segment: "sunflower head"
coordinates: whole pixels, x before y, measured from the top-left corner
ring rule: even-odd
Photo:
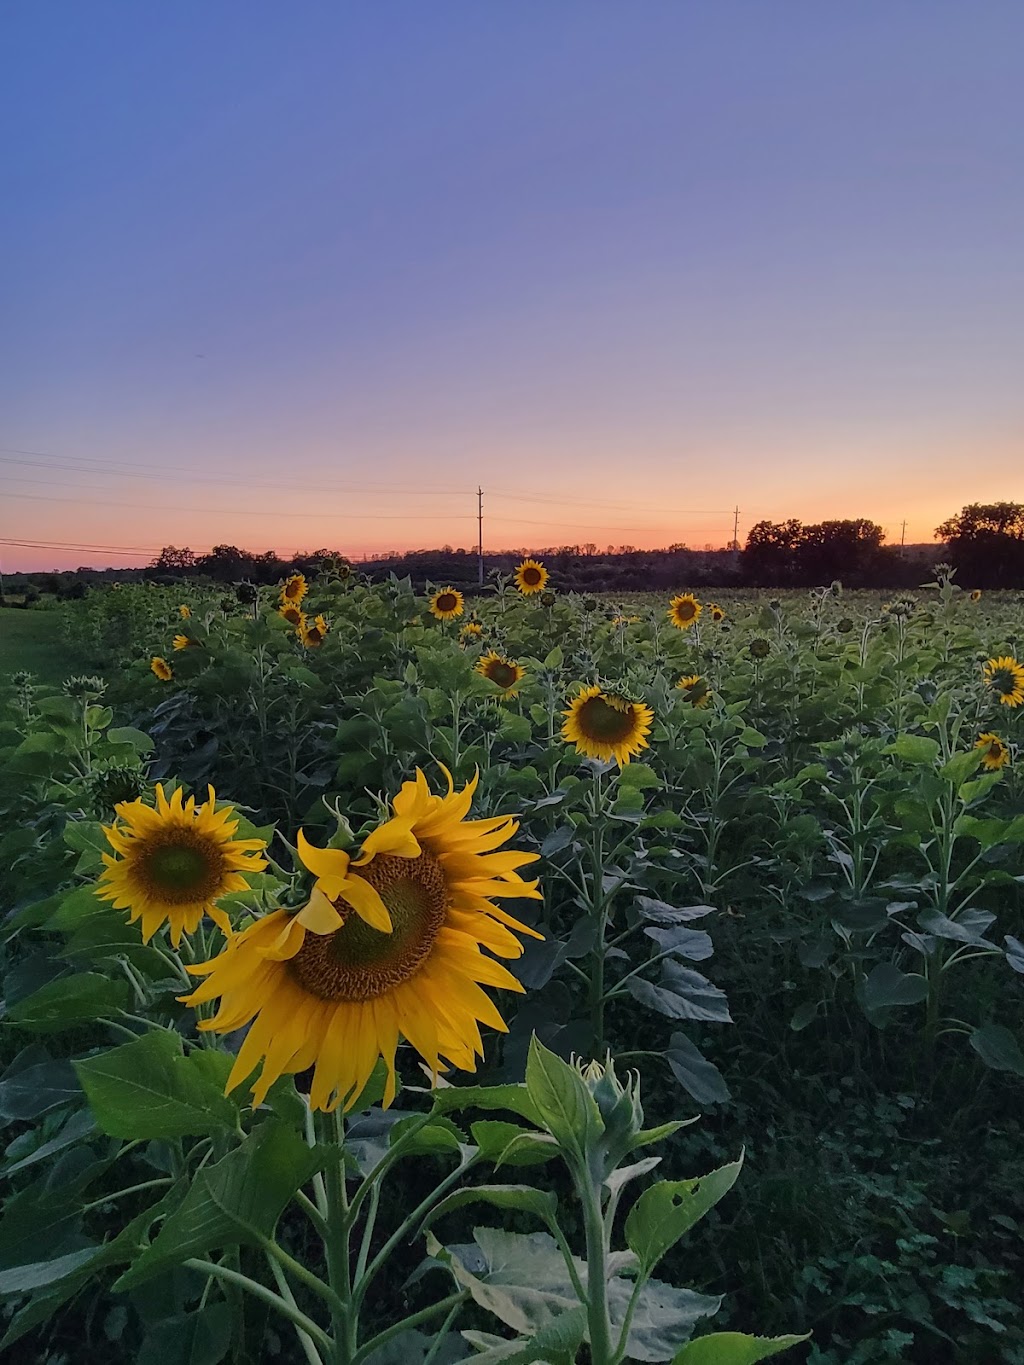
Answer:
[[[153,656],[151,659],[150,668],[154,675],[161,681],[170,681],[173,677],[173,670],[164,658],[160,656]]]
[[[707,609],[712,621],[717,624],[725,621],[725,611],[720,605],[713,603],[709,603]]]
[[[300,604],[308,590],[308,585],[304,575],[300,572],[290,576],[283,585],[280,592],[280,597],[283,604],[291,603]]]
[[[568,743],[575,745],[577,753],[605,762],[615,760],[621,767],[648,745],[647,735],[652,727],[654,717],[651,709],[643,703],[631,701],[615,693],[604,691],[598,684],[585,688],[572,700],[568,709],[562,714],[566,717],[561,736]]]
[[[701,614],[703,608],[692,593],[683,593],[676,596],[671,600],[667,615],[671,623],[679,629],[688,629],[695,625]]]
[[[771,644],[765,637],[756,637],[750,641],[748,648],[751,657],[759,661],[768,657],[771,651]]]
[[[853,631],[855,624],[851,617],[842,617],[837,623],[836,628],[839,633],[847,634]]]
[[[435,592],[432,596],[429,605],[429,611],[436,618],[443,621],[454,620],[464,612],[464,597],[462,593],[454,588],[448,587]]]
[[[304,648],[320,648],[330,628],[326,618],[321,614],[316,616],[312,625],[304,616],[300,623],[297,632]]]
[[[712,693],[705,678],[698,674],[681,677],[676,685],[677,689],[683,692],[686,701],[696,709],[702,709],[708,706],[711,699]]]
[[[232,1090],[263,1064],[252,1091],[258,1104],[279,1076],[315,1067],[310,1093],[311,1107],[322,1111],[352,1104],[380,1057],[389,1073],[383,1104],[390,1104],[396,1092],[395,1053],[404,1036],[435,1075],[445,1063],[473,1072],[483,1051],[479,1024],[508,1031],[483,986],[521,992],[523,987],[494,957],[517,958],[523,951],[520,935],[540,936],[494,903],[496,896],[540,898],[535,882],[523,881],[517,870],[539,855],[499,849],[519,828],[511,816],[467,820],[477,778],[457,793],[450,779],[447,796],[433,795],[421,771],[414,781],[406,782],[393,802],[393,816],[366,837],[356,858],[341,850],[317,848],[298,834],[299,854],[316,881],[308,904],[295,915],[280,909],[233,937],[218,958],[189,969],[206,980],[185,1000],[191,1006],[219,998],[219,1011],[198,1027],[224,1033],[251,1024],[226,1085]]]
[[[551,591],[545,591],[541,593],[540,600],[542,606],[548,609],[552,608],[556,605],[557,598],[555,593]]]
[[[178,610],[180,618],[185,619],[190,618],[192,614],[191,609],[188,605],[184,604],[179,606]]]
[[[975,603],[981,600],[982,594],[981,590],[975,589],[970,593],[970,600]]]
[[[233,839],[239,823],[230,805],[218,811],[213,787],[208,788],[208,801],[198,808],[194,796],[184,801],[180,787],[167,799],[160,783],[155,788],[155,808],[138,799],[116,805],[116,822],[103,830],[114,853],[102,855],[106,869],[97,884],[97,895],[112,902],[116,909],[129,909],[131,923],[141,919],[143,940],[147,944],[161,924],[167,923],[176,948],[183,932],[193,933],[205,912],[228,934],[231,924],[216,903],[223,895],[249,887],[244,874],[261,871],[267,864],[261,855],[266,843],[259,839]]]
[[[514,579],[517,589],[525,596],[543,592],[549,580],[549,574],[543,564],[529,557],[521,562],[515,570]]]
[[[300,627],[305,620],[305,616],[300,607],[294,603],[286,602],[282,602],[278,609],[278,614],[290,625],[297,628]]]
[[[983,768],[989,771],[999,770],[1010,762],[1010,751],[1008,746],[994,733],[989,732],[981,734],[974,747],[981,751]]]
[[[1014,708],[1024,702],[1024,667],[1012,655],[988,659],[983,666],[983,674],[985,683],[998,698],[1001,704]]]
[[[176,652],[190,648],[196,648],[201,647],[200,642],[193,637],[183,634],[178,634],[173,637],[173,647]]]
[[[499,687],[507,698],[517,695],[518,685],[525,676],[525,671],[519,664],[504,657],[492,650],[480,658],[475,667],[475,671]]]
[[[483,627],[479,622],[469,621],[460,629],[460,638],[467,642],[480,639],[483,634]]]

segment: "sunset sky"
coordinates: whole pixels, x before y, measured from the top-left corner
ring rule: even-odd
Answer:
[[[1000,3],[681,0],[384,0],[380,3],[178,0],[170,4],[28,0],[3,7],[0,112],[0,569],[143,563],[165,544],[364,552],[476,541],[476,485],[485,489],[485,546],[723,544],[758,519],[866,516],[915,542],[967,502],[1024,498],[1024,4]]]

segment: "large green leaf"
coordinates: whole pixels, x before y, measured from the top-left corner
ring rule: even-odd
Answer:
[[[743,1333],[723,1332],[702,1337],[689,1343],[673,1358],[672,1365],[754,1365],[808,1339],[810,1334],[785,1336],[772,1338],[756,1338]]]
[[[546,1133],[532,1132],[509,1122],[497,1120],[480,1120],[471,1124],[471,1133],[482,1157],[496,1165],[523,1166],[544,1163],[559,1155],[557,1143]]]
[[[664,961],[662,968],[662,981],[657,985],[638,977],[632,977],[626,984],[629,991],[639,1002],[672,1019],[687,1019],[696,1021],[728,1023],[732,1022],[725,994],[701,974],[672,961]]]
[[[82,973],[56,978],[8,1009],[7,1021],[36,1032],[58,1032],[108,1015],[127,1004],[129,988],[126,982],[111,979],[97,973]]]
[[[892,963],[884,962],[876,965],[862,984],[861,997],[865,1010],[870,1012],[896,1006],[917,1005],[927,997],[927,982],[923,975],[904,973]]]
[[[581,1305],[557,1315],[530,1337],[494,1344],[470,1358],[472,1365],[532,1365],[539,1361],[573,1361],[587,1331],[587,1313],[585,1308]],[[485,1334],[467,1333],[467,1338],[473,1341],[482,1341]]]
[[[657,1362],[669,1360],[689,1337],[698,1321],[717,1312],[721,1302],[721,1297],[701,1294],[687,1288],[674,1286],[652,1279],[645,1283],[639,1293],[626,1344],[626,1359],[632,1361]],[[609,1284],[609,1311],[614,1333],[620,1333],[634,1286],[632,1280],[614,1277]]]
[[[22,1294],[51,1285],[70,1276],[94,1258],[97,1250],[96,1246],[89,1246],[46,1261],[13,1266],[0,1272],[0,1295]]]
[[[112,1137],[162,1139],[204,1135],[236,1127],[237,1110],[233,1101],[223,1094],[224,1074],[231,1061],[224,1055],[195,1052],[185,1057],[181,1036],[166,1030],[153,1030],[135,1041],[75,1064],[77,1074],[101,1129]]]
[[[278,1219],[295,1192],[322,1165],[322,1154],[309,1148],[295,1132],[279,1119],[267,1120],[238,1147],[219,1162],[198,1172],[181,1205],[166,1219],[153,1243],[145,1249],[114,1287],[119,1290],[128,1289],[185,1260],[230,1245],[259,1245],[274,1232]]]
[[[71,1114],[58,1134],[9,1166],[2,1173],[7,1177],[30,1167],[73,1145],[96,1131],[92,1114],[86,1109]]]
[[[624,1229],[627,1243],[647,1271],[651,1271],[664,1254],[733,1186],[742,1166],[742,1158],[702,1177],[680,1181],[661,1181],[647,1189],[636,1202],[627,1217]]]
[[[216,1302],[190,1313],[185,1313],[166,1318],[150,1326],[136,1358],[135,1365],[217,1365],[226,1355],[231,1343],[232,1317],[230,1306],[223,1302]]]
[[[473,1300],[519,1334],[531,1336],[549,1325],[555,1319],[579,1305],[564,1259],[553,1238],[548,1233],[518,1234],[481,1226],[474,1231],[476,1246],[444,1248],[429,1231],[426,1239],[428,1253],[447,1265],[459,1285],[468,1290]],[[483,1267],[477,1271],[470,1270],[465,1262],[472,1260],[479,1262],[482,1257]],[[585,1284],[585,1265],[576,1261],[577,1272]]]
[[[541,1044],[534,1033],[531,1039],[526,1070],[526,1085],[529,1096],[539,1115],[542,1124],[567,1152],[582,1153],[604,1129],[598,1108],[578,1069],[568,1064]]]
[[[906,762],[917,765],[934,765],[939,756],[940,746],[936,740],[922,736],[901,733],[888,748],[887,752],[895,754]]]
[[[66,1104],[81,1100],[81,1091],[70,1063],[64,1060],[53,1060],[41,1045],[33,1043],[16,1056],[0,1079],[0,1121],[39,1119],[45,1114]]]
[[[976,1051],[986,1065],[995,1070],[1011,1072],[1024,1077],[1024,1055],[1014,1035],[1004,1026],[989,1024],[974,1030],[969,1039],[971,1047]]]
[[[717,1067],[681,1032],[676,1032],[671,1035],[669,1047],[665,1055],[671,1070],[676,1079],[700,1105],[728,1102],[730,1095],[728,1087]]]
[[[482,1202],[504,1210],[516,1210],[532,1213],[548,1223],[556,1218],[558,1209],[557,1197],[552,1193],[529,1186],[513,1185],[488,1185],[460,1189],[447,1196],[430,1210],[424,1222],[424,1226],[431,1224],[438,1218],[469,1203]]]
[[[436,1112],[447,1113],[469,1108],[488,1110],[503,1110],[515,1113],[533,1123],[540,1125],[541,1121],[539,1112],[529,1095],[525,1084],[507,1084],[494,1086],[451,1086],[436,1090],[432,1096]]]

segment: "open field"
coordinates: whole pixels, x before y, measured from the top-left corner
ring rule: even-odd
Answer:
[[[42,683],[58,683],[75,671],[76,654],[70,650],[67,641],[54,634],[55,618],[53,614],[36,609],[0,609],[0,679],[22,670],[30,671]]]
[[[713,1333],[796,1334],[783,1358],[818,1365],[1022,1365],[1022,1083],[1024,1079],[1024,790],[1019,771],[1024,682],[1024,613],[1017,593],[963,593],[948,576],[909,595],[815,591],[543,596],[506,581],[476,600],[337,572],[260,591],[126,585],[18,618],[8,651],[22,668],[40,647],[101,663],[104,689],[0,686],[0,854],[5,866],[7,1029],[0,1106],[10,1131],[0,1243],[11,1349],[153,1359],[182,1328],[225,1343],[255,1331],[254,1359],[311,1360],[302,1343],[349,1332],[372,1363],[396,1340],[418,1362],[559,1329],[563,1359],[614,1360],[601,1334],[621,1335],[625,1359],[686,1362],[687,1337],[713,1334],[703,1361],[738,1360]],[[244,1318],[232,1274],[258,1283],[271,1317]],[[235,815],[165,802],[179,783],[202,804],[211,785]],[[345,1326],[329,1310],[345,1274],[357,1315]],[[603,1262],[608,1301],[595,1301],[583,1263]],[[101,861],[120,801],[115,868]],[[217,960],[200,991],[188,966]]]

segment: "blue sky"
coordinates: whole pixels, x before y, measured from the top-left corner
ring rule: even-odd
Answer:
[[[42,549],[0,546],[7,564],[55,561],[57,543],[121,548],[226,542],[285,549],[327,544],[353,552],[474,539],[475,487],[483,484],[491,545],[723,543],[739,504],[742,530],[759,517],[869,516],[916,539],[967,501],[1023,497],[1024,362],[1024,8],[1016,3],[605,3],[601,0],[500,3],[52,3],[23,0],[0,18],[6,61],[0,104],[4,188],[0,210],[0,539],[34,540]]]

